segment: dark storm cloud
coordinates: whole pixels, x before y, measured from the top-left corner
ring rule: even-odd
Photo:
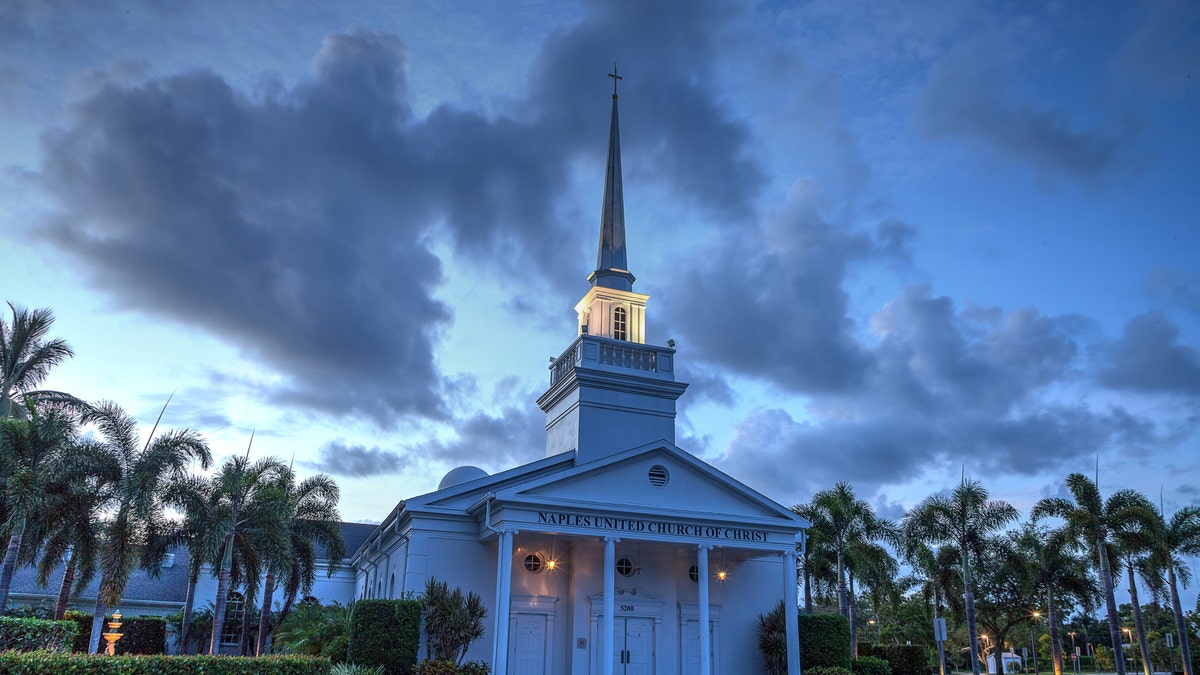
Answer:
[[[1105,361],[1098,374],[1099,381],[1109,387],[1149,392],[1164,392],[1194,395],[1200,394],[1200,355],[1194,347],[1180,343],[1179,328],[1163,313],[1155,311],[1134,317],[1126,325],[1122,336],[1105,351]]]
[[[447,419],[445,382],[432,357],[439,335],[452,321],[452,311],[432,295],[445,274],[430,241],[446,235],[461,255],[497,270],[561,281],[578,273],[577,242],[594,235],[594,226],[562,221],[557,215],[573,162],[585,155],[602,162],[608,108],[596,103],[597,81],[615,56],[641,65],[628,82],[641,98],[643,169],[693,200],[723,214],[746,211],[760,174],[740,153],[746,130],[726,117],[699,81],[724,16],[697,5],[674,9],[601,3],[592,8],[592,16],[548,40],[536,65],[531,100],[513,106],[515,117],[492,117],[443,105],[417,120],[409,104],[403,43],[392,35],[356,29],[328,37],[314,62],[315,79],[290,89],[274,82],[249,97],[210,71],[176,75],[132,86],[110,82],[77,105],[71,126],[44,135],[46,159],[38,178],[60,209],[39,234],[80,261],[95,282],[131,309],[165,316],[222,336],[282,374],[283,382],[262,392],[269,401],[337,414],[355,414],[388,426],[405,413]]]
[[[848,298],[842,286],[849,264],[873,256],[878,247],[868,236],[845,231],[828,222],[798,198],[771,219],[764,228],[744,228],[723,238],[720,243],[691,257],[700,262],[681,269],[665,292],[660,305],[668,314],[666,321],[683,329],[689,356],[729,369],[761,377],[788,389],[799,391],[836,391],[859,386],[870,362],[869,356],[853,338],[854,325],[846,315]]]
[[[1065,466],[1102,448],[1131,450],[1145,445],[1169,443],[1171,439],[1156,435],[1152,424],[1124,410],[1096,411],[1083,407],[1046,401],[1046,388],[1073,378],[1080,353],[1076,343],[1087,322],[1077,317],[1049,317],[1027,308],[1006,311],[973,305],[959,310],[949,298],[932,296],[927,287],[912,287],[875,313],[870,324],[875,338],[861,386],[821,397],[809,406],[804,419],[797,420],[790,411],[774,408],[756,410],[737,425],[735,437],[717,464],[773,494],[803,496],[841,480],[852,480],[868,494],[882,484],[904,483],[928,468],[965,463],[974,472],[1033,475]]]
[[[367,447],[363,445],[348,444],[340,439],[327,443],[319,449],[319,459],[315,462],[300,462],[304,466],[334,475],[359,478],[399,473],[409,467],[410,461],[404,454],[375,447]]]
[[[916,111],[917,125],[931,137],[955,137],[976,141],[997,153],[1049,171],[1082,177],[1098,176],[1118,165],[1126,146],[1139,132],[1140,124],[1130,120],[1092,129],[1081,129],[1072,124],[1061,111],[1042,108],[1030,101],[1010,100],[1002,94],[1003,88],[997,85],[998,74],[984,70],[942,65],[934,68]]]
[[[501,408],[494,413],[480,412],[455,421],[453,427],[457,437],[450,441],[429,443],[409,451],[426,457],[454,464],[477,464],[492,470],[503,469],[529,462],[545,456],[545,415],[531,405],[509,405]],[[532,401],[536,397],[526,392],[522,395],[513,395],[511,400]]]
[[[1159,269],[1150,273],[1147,284],[1148,292],[1156,298],[1164,300],[1170,304],[1183,309],[1195,315],[1200,317],[1200,278],[1176,271],[1164,269]]]

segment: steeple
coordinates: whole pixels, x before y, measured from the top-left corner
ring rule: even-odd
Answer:
[[[617,107],[616,80],[621,79],[613,69],[614,93],[597,269],[589,276],[591,287],[575,307],[578,318],[578,338],[550,366],[550,387],[538,400],[539,407],[546,413],[547,456],[574,451],[577,465],[658,440],[675,441],[676,401],[688,385],[674,380],[674,345],[670,341],[666,347],[647,345],[645,328],[647,295],[632,292],[633,276],[627,269]]]
[[[614,86],[611,117],[599,246],[596,270],[587,279],[594,285],[631,292],[635,278],[628,270],[626,248],[618,112],[617,80],[624,79],[618,75],[614,65],[614,72],[607,75],[613,79]]]

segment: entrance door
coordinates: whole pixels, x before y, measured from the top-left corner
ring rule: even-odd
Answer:
[[[654,650],[655,642],[655,619],[642,617],[617,617],[614,622],[614,674],[619,675],[653,675],[655,668],[655,655]]]
[[[546,675],[546,614],[529,614],[517,613],[516,618],[515,633],[512,637],[512,653],[510,671],[513,675]]]
[[[700,622],[696,620],[685,620],[682,635],[682,657],[683,665],[682,672],[686,675],[700,674],[700,635],[699,630]],[[717,635],[715,626],[710,620],[710,653],[711,675],[718,675],[718,664],[716,656]]]

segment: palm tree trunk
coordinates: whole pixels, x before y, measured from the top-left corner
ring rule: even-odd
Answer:
[[[850,627],[851,651],[851,658],[857,658],[858,654],[858,639],[856,621],[856,602],[854,598],[853,582],[853,578],[852,574],[848,574],[849,582],[849,591],[847,601],[848,618]]]
[[[238,655],[244,657],[248,654],[249,632],[250,621],[252,605],[252,597],[248,591],[243,604],[242,610],[240,634]]]
[[[1173,560],[1168,559],[1167,563],[1169,589],[1175,624],[1183,666],[1184,675],[1194,675],[1193,670],[1187,628],[1185,624],[1184,617],[1179,596]]]
[[[839,612],[845,617],[849,617],[845,572],[842,552],[839,548],[837,555],[838,593]],[[851,626],[853,636],[853,625],[852,628]]]
[[[969,555],[966,547],[961,547],[963,569],[965,610],[971,654],[971,663],[973,675],[980,675],[978,641],[974,595],[972,589],[969,561]]]
[[[93,612],[93,618],[91,635],[89,640],[88,653],[93,654],[98,653],[99,645],[103,629],[103,625],[106,615],[107,608],[98,590]]]
[[[198,567],[190,573],[186,593],[181,628],[179,649],[181,654],[185,654],[189,653],[189,642],[196,586],[198,582],[199,571]]]
[[[71,554],[66,565],[62,582],[60,588],[54,611],[54,620],[62,620],[69,603],[70,595],[76,572],[76,554],[73,548]]]
[[[1060,639],[1060,633],[1055,605],[1055,598],[1053,590],[1051,589],[1047,591],[1047,619],[1049,628],[1052,652],[1053,675],[1062,675],[1062,647]]]
[[[1097,544],[1099,551],[1101,576],[1104,589],[1110,639],[1113,648],[1114,664],[1116,675],[1126,675],[1122,644],[1121,641],[1117,607],[1114,595],[1114,583],[1107,553],[1107,543],[1102,539],[1098,539]]]
[[[218,575],[218,585],[216,594],[211,638],[209,651],[210,655],[217,655],[220,650],[220,642],[224,626],[224,622],[230,579],[230,574],[232,559],[232,544],[233,534],[229,533],[225,538],[222,560]]]
[[[262,656],[264,652],[268,631],[270,626],[271,610],[275,581],[273,572],[268,570],[265,578],[263,599],[259,622],[257,643],[255,651],[255,656]]]
[[[25,519],[21,518],[14,525],[0,572],[0,616],[6,611],[11,584],[15,571],[17,558],[22,542],[25,525]]]
[[[1127,558],[1127,563],[1129,582],[1129,591],[1134,618],[1143,664],[1144,675],[1152,675],[1152,667],[1150,655],[1142,613],[1140,607],[1135,579],[1134,562],[1132,558]]]

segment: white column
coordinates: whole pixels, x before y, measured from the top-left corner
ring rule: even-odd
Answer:
[[[709,584],[709,551],[713,546],[702,544],[698,546],[698,577],[699,599],[699,638],[700,660],[700,675],[711,675],[711,650]]]
[[[603,632],[602,675],[614,675],[614,623],[615,601],[615,543],[619,539],[615,537],[604,537],[604,603]]]
[[[511,566],[513,551],[513,531],[506,529],[500,532],[498,547],[494,642],[492,664],[492,672],[502,675],[507,673],[509,614],[511,598]]]
[[[781,560],[784,594],[784,605],[787,657],[787,675],[801,675],[799,634],[798,629],[798,580],[795,550],[791,550],[781,553]]]

